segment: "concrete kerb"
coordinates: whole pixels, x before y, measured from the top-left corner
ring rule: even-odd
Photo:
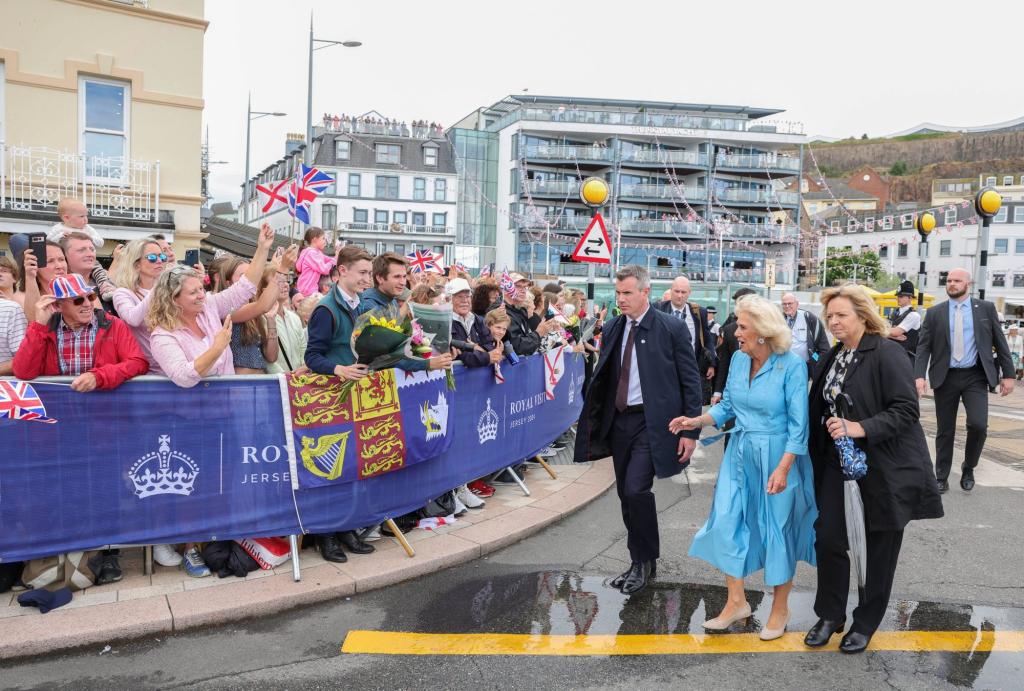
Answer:
[[[302,582],[294,582],[289,573],[268,574],[262,578],[240,579],[217,585],[92,605],[70,607],[46,614],[9,617],[0,628],[0,660],[57,652],[98,644],[163,633],[177,632],[272,614],[296,607],[373,590],[465,563],[522,540],[594,501],[615,483],[610,458],[585,466],[555,466],[557,472],[565,471],[555,483],[543,473],[532,474],[529,484],[540,489],[548,482],[562,486],[514,508],[503,507],[489,518],[486,507],[463,527],[415,541],[417,557],[409,558],[399,549],[383,549],[368,557],[356,557],[343,564],[321,562],[302,568]],[[507,495],[517,501],[518,488],[509,488]]]

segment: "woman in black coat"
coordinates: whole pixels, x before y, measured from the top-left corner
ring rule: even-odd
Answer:
[[[865,581],[849,632],[843,638],[839,650],[849,653],[864,651],[886,612],[904,530],[909,520],[942,517],[943,511],[929,452],[919,420],[920,412],[913,374],[902,347],[887,339],[887,326],[862,286],[848,285],[825,290],[821,299],[828,329],[838,341],[820,367],[811,388],[809,407],[809,453],[812,460],[819,517],[815,526],[818,581],[815,610],[820,619],[804,638],[809,647],[825,646],[832,634],[843,631],[850,574],[844,504],[843,476],[834,440],[848,435],[866,453],[868,472],[858,481],[864,504],[867,561]],[[846,402],[836,410],[836,399]]]

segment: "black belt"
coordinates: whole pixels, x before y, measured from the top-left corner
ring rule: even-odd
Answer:
[[[624,409],[623,413],[644,413],[644,408],[643,404],[637,404],[635,405],[629,405]]]

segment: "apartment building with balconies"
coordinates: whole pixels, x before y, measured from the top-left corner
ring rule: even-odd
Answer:
[[[993,187],[1002,197],[1004,202],[1013,201],[1024,201],[1024,171],[1017,172],[983,173],[974,178],[942,179],[936,179],[932,181],[932,205],[938,205],[958,200],[971,199],[983,187]]]
[[[313,163],[316,167],[334,178],[335,182],[312,203],[310,213],[311,224],[324,228],[332,238],[355,244],[377,254],[389,251],[404,255],[419,249],[429,249],[450,261],[454,254],[455,231],[458,182],[450,146],[442,133],[430,128],[405,128],[361,123],[357,125],[314,129]],[[305,154],[305,146],[291,151],[256,175],[243,186],[244,203],[248,205],[248,224],[257,226],[266,221],[281,235],[293,234],[292,218],[284,207],[269,214],[261,213],[255,186],[292,177]],[[297,238],[305,230],[297,223],[293,228]]]
[[[608,181],[612,196],[602,210],[615,248],[612,266],[597,266],[597,276],[609,276],[616,266],[634,263],[649,266],[655,278],[666,280],[685,273],[698,280],[763,283],[769,263],[773,263],[778,284],[795,283],[800,207],[800,193],[783,189],[782,180],[801,174],[802,129],[796,124],[766,120],[782,111],[746,107],[523,95],[509,96],[462,119],[449,130],[460,175],[459,254],[463,262],[473,268],[491,263],[526,273],[573,278],[587,275],[588,265],[570,261],[571,251],[593,214],[579,199],[580,181],[593,175]]]
[[[116,243],[160,232],[172,238],[180,254],[200,241],[203,44],[206,25],[203,0],[5,0],[0,13],[0,248],[6,248],[10,234],[46,230],[58,221],[55,208],[62,197],[82,198],[89,208],[91,223],[107,242],[99,254],[110,255]],[[172,52],[155,46],[175,46]]]

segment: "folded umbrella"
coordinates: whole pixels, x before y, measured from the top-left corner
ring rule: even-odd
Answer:
[[[858,588],[864,589],[866,575],[866,540],[863,502],[858,481],[867,474],[866,453],[858,448],[849,436],[844,436],[834,442],[839,453],[840,463],[844,478],[844,505],[848,547],[857,579]],[[845,420],[853,403],[847,394],[842,394],[836,398],[836,405],[845,433],[847,428]]]

